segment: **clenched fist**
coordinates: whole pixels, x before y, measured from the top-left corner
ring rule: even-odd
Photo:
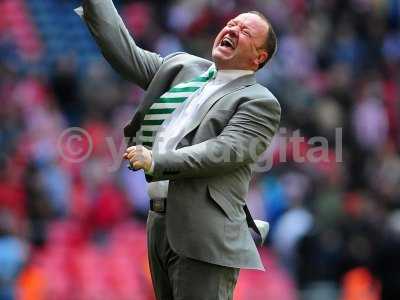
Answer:
[[[152,152],[146,148],[140,145],[136,146],[134,146],[128,147],[123,155],[123,158],[129,161],[131,166],[136,170],[142,169],[146,172],[147,172],[151,169],[152,161]]]

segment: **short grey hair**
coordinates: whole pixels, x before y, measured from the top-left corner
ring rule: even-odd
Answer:
[[[264,14],[258,11],[249,11],[248,13],[254,14],[258,16],[265,21],[268,26],[268,28],[266,38],[262,47],[265,48],[268,55],[267,59],[258,66],[258,70],[265,66],[268,61],[274,56],[277,50],[277,37],[275,32],[271,23]]]

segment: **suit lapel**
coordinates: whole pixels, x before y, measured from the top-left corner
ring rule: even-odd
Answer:
[[[131,144],[133,139],[136,135],[144,118],[146,112],[153,103],[156,98],[160,96],[170,88],[174,79],[180,74],[184,66],[183,63],[174,64],[172,63],[166,63],[166,68],[162,67],[156,75],[148,88],[143,100],[139,105],[134,114],[132,119],[129,124],[124,127],[124,136],[130,138],[127,144]],[[210,61],[202,60],[201,62],[187,69],[181,77],[179,82],[175,83],[177,84],[184,81],[189,80],[197,76],[209,68],[212,63]],[[178,60],[179,55],[174,57]],[[174,61],[174,58],[170,59]]]
[[[129,138],[128,144],[132,144],[137,132],[138,131],[143,120],[146,112],[153,103],[155,99],[164,93],[170,86],[173,80],[179,73],[183,67],[183,63],[173,64],[172,65],[166,64],[166,67],[161,67],[159,71],[156,74],[146,92],[143,99],[137,108],[129,124],[124,127],[124,136]]]
[[[199,126],[202,120],[203,120],[207,113],[217,101],[226,96],[234,92],[256,83],[255,77],[252,73],[251,75],[246,75],[238,78],[230,82],[212,94],[203,104],[196,115],[196,116],[191,122],[186,125],[183,133],[182,138],[192,131],[198,126]]]

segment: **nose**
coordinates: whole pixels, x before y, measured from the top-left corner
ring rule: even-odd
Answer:
[[[236,37],[239,35],[239,30],[240,30],[239,26],[232,26],[228,28],[228,33],[233,36]]]

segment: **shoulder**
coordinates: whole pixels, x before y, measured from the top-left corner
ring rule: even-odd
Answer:
[[[183,67],[198,66],[202,67],[206,67],[208,68],[212,63],[212,61],[203,58],[190,54],[183,52],[176,52],[166,56],[163,60],[163,64],[168,65],[182,65]]]
[[[278,100],[272,92],[266,87],[258,83],[256,83],[252,85],[247,87],[242,90],[243,95],[245,95],[248,101],[260,103],[259,102],[266,104],[264,105],[273,106],[280,110],[281,109],[280,104]]]
[[[258,83],[256,83],[250,87],[253,93],[253,97],[256,98],[260,98],[269,99],[278,102],[278,101],[274,94],[266,87]]]
[[[157,78],[167,78],[171,84],[168,85],[175,85],[183,81],[189,80],[197,76],[202,73],[210,67],[212,63],[211,61],[204,59],[200,57],[183,52],[177,52],[169,55],[163,58],[163,61],[157,73]]]

